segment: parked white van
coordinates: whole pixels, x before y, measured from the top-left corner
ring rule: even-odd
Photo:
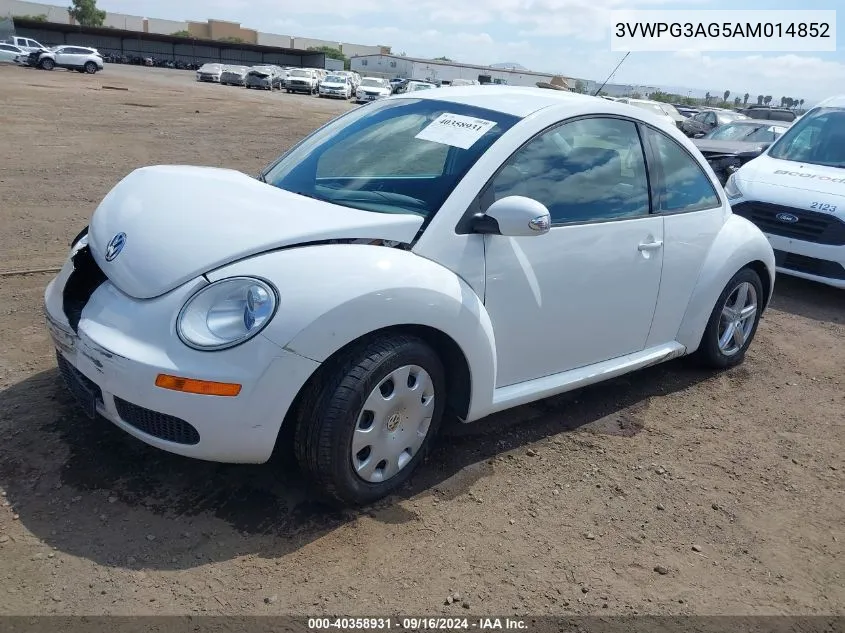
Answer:
[[[845,95],[825,100],[801,117],[760,156],[749,162],[731,175],[724,186],[734,213],[753,221],[766,235],[774,249],[777,271],[845,289]]]

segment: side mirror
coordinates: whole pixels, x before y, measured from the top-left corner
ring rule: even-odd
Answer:
[[[551,225],[550,213],[544,205],[533,199],[521,196],[509,196],[496,201],[488,208],[486,213],[482,213],[475,216],[473,224],[473,233],[494,234],[506,236],[538,236],[549,232]]]
[[[705,134],[700,132],[695,134],[694,134],[693,138],[699,139],[704,137],[705,135]]]

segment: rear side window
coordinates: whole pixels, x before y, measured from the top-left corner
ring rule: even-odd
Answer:
[[[680,145],[666,135],[651,128],[647,128],[646,134],[654,151],[659,175],[656,184],[653,180],[653,208],[656,213],[674,213],[691,212],[719,207],[722,203],[710,179],[695,159]]]

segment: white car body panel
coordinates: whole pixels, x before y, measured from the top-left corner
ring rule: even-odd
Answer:
[[[18,58],[24,56],[28,56],[28,51],[26,51],[22,48],[16,45],[8,43],[0,43],[0,62],[7,63],[13,63],[17,62]]]
[[[769,296],[774,283],[774,258],[767,240],[753,224],[731,214],[715,175],[701,156],[697,159],[722,199],[721,207],[698,212],[554,227],[547,234],[521,238],[456,232],[479,190],[518,147],[551,124],[582,115],[603,114],[633,117],[661,130],[697,156],[694,144],[663,118],[626,104],[580,95],[528,88],[472,86],[414,93],[413,98],[455,101],[524,117],[494,143],[456,185],[421,235],[421,216],[360,211],[295,195],[232,170],[162,165],[135,170],[105,197],[92,217],[89,242],[93,257],[109,279],[94,292],[79,321],[78,350],[66,355],[72,364],[104,390],[103,414],[136,437],[172,452],[220,461],[255,462],[267,460],[288,408],[314,371],[347,344],[383,328],[421,328],[451,341],[466,361],[471,381],[467,403],[458,413],[466,422],[679,356],[696,350],[715,302],[728,280],[742,267],[753,263],[768,280]],[[278,288],[279,310],[262,332],[242,345],[220,352],[199,352],[184,345],[175,334],[175,318],[187,298],[203,285],[234,276],[262,277]],[[122,421],[113,402],[114,395],[150,409],[187,420],[199,430],[202,440],[195,446],[175,445],[147,435]],[[152,385],[157,372],[245,385],[235,399],[170,392]],[[68,262],[45,292],[47,314],[59,329],[70,330],[62,309],[61,289],[71,268]],[[126,233],[125,247],[111,263],[104,258],[109,241],[120,232]],[[410,250],[372,244],[325,242],[338,239],[411,243]],[[663,242],[662,248],[640,250],[640,243]],[[108,371],[94,363],[106,352]]]

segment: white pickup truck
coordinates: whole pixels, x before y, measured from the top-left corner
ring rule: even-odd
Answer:
[[[319,88],[320,78],[316,69],[297,68],[290,71],[285,86],[287,92],[304,92],[312,95],[317,93]]]
[[[34,52],[48,48],[34,39],[17,36],[11,36],[2,41],[2,43],[6,43],[14,45],[22,49],[27,52]]]

